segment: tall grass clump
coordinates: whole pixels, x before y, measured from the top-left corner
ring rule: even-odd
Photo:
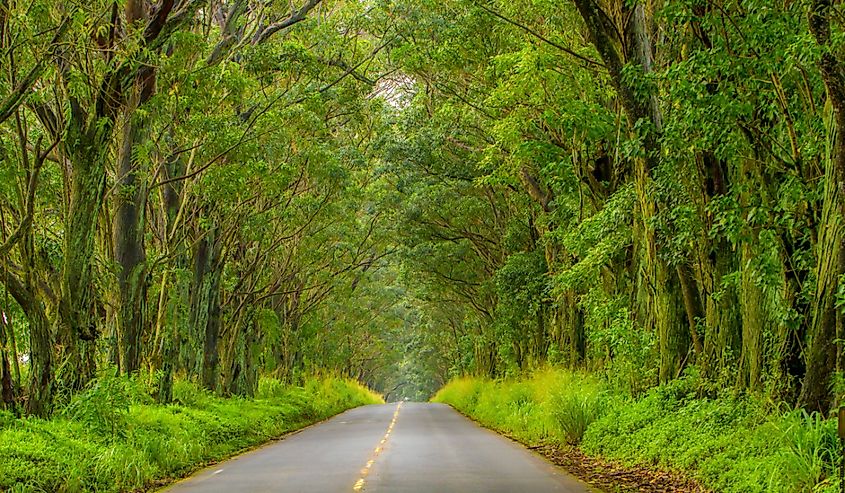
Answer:
[[[207,464],[356,406],[381,402],[381,398],[356,382],[330,377],[308,379],[303,387],[290,386],[273,379],[261,379],[256,399],[217,397],[191,382],[177,381],[174,386],[174,405],[156,405],[145,389],[135,381],[120,377],[104,376],[92,383],[88,389],[73,398],[53,419],[17,418],[7,412],[0,412],[0,490],[19,493],[40,492],[119,492],[141,490],[170,479],[181,477]]]
[[[773,410],[769,404],[747,397],[726,394],[717,398],[701,397],[695,377],[687,377],[653,388],[637,397],[619,391],[588,374],[548,368],[520,379],[494,380],[464,378],[448,383],[433,399],[449,404],[488,427],[504,432],[530,445],[540,442],[577,446],[585,453],[623,464],[678,472],[698,480],[713,491],[728,493],[832,493],[840,491],[836,469],[842,454],[833,420],[795,410]]]
[[[839,441],[835,421],[822,419],[818,414],[809,414],[802,410],[794,410],[772,422],[778,436],[782,439],[784,446],[781,450],[778,459],[779,464],[789,482],[786,486],[791,486],[796,491],[810,491],[836,493],[841,492],[837,467],[840,463],[843,451]]]
[[[437,393],[433,400],[448,404],[483,424],[531,444],[562,440],[571,443],[577,443],[590,423],[601,414],[604,391],[600,383],[589,375],[549,369],[537,372],[530,378],[522,380],[513,379],[495,380],[463,378],[452,381]]]
[[[598,383],[588,378],[581,378],[580,383],[571,378],[566,384],[558,387],[556,391],[550,395],[548,408],[560,432],[561,437],[567,444],[574,445],[580,443],[588,427],[596,420],[600,418],[610,402],[606,397],[606,393]]]

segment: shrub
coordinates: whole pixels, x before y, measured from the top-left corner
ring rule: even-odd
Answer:
[[[827,478],[834,478],[837,474],[836,465],[840,462],[842,453],[834,420],[824,420],[819,414],[808,415],[803,409],[789,413],[773,423],[775,428],[779,430],[785,447],[780,454],[780,466],[794,491],[812,491],[815,486],[823,484]]]
[[[214,395],[194,382],[185,380],[176,380],[173,385],[173,402],[184,406],[197,407],[203,407],[214,399]]]
[[[284,396],[286,392],[290,389],[279,380],[275,378],[260,377],[258,388],[256,394],[256,398],[262,399],[279,398]]]

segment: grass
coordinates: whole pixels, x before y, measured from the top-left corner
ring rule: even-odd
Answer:
[[[837,468],[841,452],[834,421],[797,411],[773,411],[754,399],[729,396],[716,399],[697,398],[692,379],[683,379],[653,389],[638,399],[615,392],[591,375],[548,368],[525,378],[498,381],[465,378],[452,381],[435,396],[434,400],[449,404],[488,427],[507,433],[527,443],[552,443],[578,445],[584,453],[626,464],[680,472],[697,480],[714,491],[729,493],[771,492],[776,493],[833,493],[839,491]]]
[[[188,382],[177,382],[174,391],[175,404],[164,406],[155,404],[134,382],[119,378],[103,378],[73,400],[65,410],[51,420],[28,418],[19,419],[0,411],[0,491],[16,492],[118,492],[142,490],[185,475],[207,464],[356,406],[381,402],[381,398],[355,382],[330,377],[310,380],[302,387],[286,386],[273,379],[261,379],[256,399],[222,398],[211,395]]]

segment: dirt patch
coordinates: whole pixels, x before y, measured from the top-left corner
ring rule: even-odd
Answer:
[[[589,456],[576,448],[556,445],[541,445],[530,448],[546,457],[550,461],[566,470],[580,479],[607,492],[630,492],[663,493],[675,492],[684,493],[712,493],[708,489],[691,479],[675,473],[639,467],[629,467],[616,463]]]

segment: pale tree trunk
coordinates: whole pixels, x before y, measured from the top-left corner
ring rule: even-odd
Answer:
[[[749,238],[743,240],[740,246],[740,314],[742,325],[742,343],[740,357],[740,366],[737,376],[737,385],[741,388],[757,389],[761,382],[763,366],[763,332],[767,322],[765,308],[765,295],[757,280],[760,275],[755,266],[755,261],[758,257],[757,247],[759,235],[757,226],[749,223]],[[757,175],[754,168],[755,164],[750,160],[745,160],[742,165],[741,174],[745,183],[755,183]],[[750,207],[751,193],[748,189],[740,195],[740,205],[747,211]]]

